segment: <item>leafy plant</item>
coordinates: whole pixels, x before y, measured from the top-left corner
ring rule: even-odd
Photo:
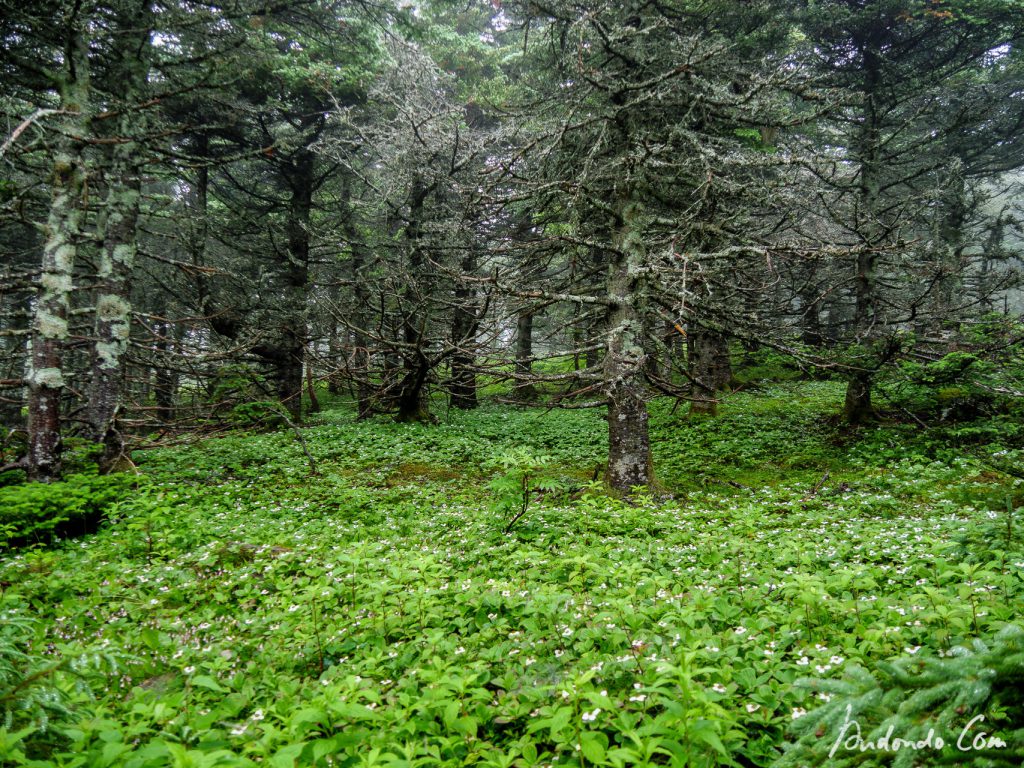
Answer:
[[[96,523],[109,508],[140,483],[140,479],[133,475],[117,474],[98,476],[94,474],[68,475],[63,482],[47,484],[33,483],[0,487],[0,549],[29,544],[50,543],[61,530],[83,532]]]
[[[502,468],[503,472],[492,479],[488,486],[493,495],[492,510],[507,519],[503,532],[508,534],[518,521],[526,515],[533,494],[550,495],[564,494],[568,489],[568,484],[554,473],[550,456],[533,453],[527,449],[512,449],[496,456],[492,465]]]

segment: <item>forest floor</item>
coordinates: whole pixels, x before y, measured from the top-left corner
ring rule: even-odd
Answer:
[[[46,735],[31,734],[47,765],[124,766],[490,765],[769,765],[796,722],[828,706],[836,684],[857,664],[872,670],[880,660],[939,658],[954,645],[992,634],[1019,616],[1024,600],[1024,550],[1015,509],[1024,503],[1023,483],[1003,470],[1017,457],[1024,425],[1000,418],[934,427],[892,421],[850,432],[836,425],[843,387],[830,381],[772,385],[726,399],[717,418],[689,421],[681,409],[656,402],[651,419],[659,490],[615,499],[593,478],[606,452],[606,426],[599,411],[545,411],[486,406],[472,413],[442,413],[439,425],[399,425],[382,418],[356,422],[349,410],[326,410],[302,433],[318,467],[315,476],[292,431],[244,434],[135,455],[144,480],[98,533],[58,545],[0,556],[1,607],[10,632],[21,626],[34,653],[70,661],[53,680],[76,713]],[[16,735],[0,724],[0,764],[29,764]],[[833,741],[820,727],[825,752]]]

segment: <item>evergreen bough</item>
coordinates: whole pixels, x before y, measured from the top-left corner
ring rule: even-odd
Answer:
[[[794,721],[790,730],[792,739],[774,768],[821,765],[837,768],[845,766],[970,766],[978,768],[1020,767],[1024,761],[1024,628],[1011,624],[1001,630],[987,643],[977,638],[968,646],[955,647],[944,657],[914,655],[877,663],[873,671],[851,664],[842,680],[800,679],[795,684],[811,693],[832,696],[826,703]],[[985,748],[975,748],[974,738],[986,732]],[[996,735],[1006,746],[987,746],[988,739]]]

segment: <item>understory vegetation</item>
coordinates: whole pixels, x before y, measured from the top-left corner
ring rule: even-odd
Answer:
[[[723,399],[717,418],[689,417],[669,403],[652,402],[652,442],[658,484],[623,496],[608,494],[600,476],[607,449],[602,410],[546,411],[494,406],[447,413],[436,426],[367,418],[328,404],[298,442],[294,430],[248,433],[133,454],[141,474],[121,477],[117,501],[102,501],[105,521],[93,535],[51,542],[49,535],[7,542],[0,564],[0,764],[45,766],[420,766],[867,765],[886,764],[1019,765],[1024,751],[1024,652],[1019,611],[1024,595],[1024,480],[1018,477],[1024,432],[1016,415],[997,415],[925,426],[907,416],[851,430],[835,418],[843,400],[841,382],[773,383]],[[893,752],[849,748],[850,717],[857,718],[865,742],[895,723],[895,737],[923,739],[932,727],[947,747]],[[3,494],[52,493],[59,485],[0,488]]]

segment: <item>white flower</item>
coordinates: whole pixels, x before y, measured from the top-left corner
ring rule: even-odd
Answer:
[[[802,708],[798,707],[792,710],[792,719],[795,720],[800,718],[807,714],[806,710]]]
[[[717,683],[712,686],[712,690],[718,693],[726,693],[727,691],[726,687],[722,683]]]
[[[755,703],[750,703],[746,705],[746,711],[749,713],[753,713],[759,709],[761,706]]]
[[[647,698],[645,694],[638,694],[629,697],[629,702],[643,702]]]
[[[456,655],[464,654],[466,651],[464,647],[460,646],[454,650]]]
[[[739,626],[734,629],[734,633],[737,635],[741,635],[746,634],[747,630],[744,626]]]
[[[801,666],[805,666],[809,665],[810,661],[807,656],[802,656],[796,663]]]
[[[591,712],[584,712],[582,716],[582,722],[591,722],[595,721],[597,717],[601,710],[600,708],[596,708]]]
[[[253,712],[251,719],[254,721],[260,721],[264,719],[265,715],[264,711],[262,709],[258,709]]]
[[[914,655],[920,650],[920,646],[909,646],[904,649],[909,654]]]

